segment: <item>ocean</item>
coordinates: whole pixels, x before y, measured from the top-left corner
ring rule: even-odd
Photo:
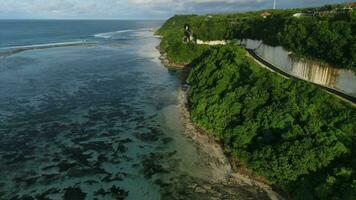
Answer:
[[[177,99],[180,82],[175,71],[169,70],[160,64],[159,53],[155,48],[159,43],[159,39],[153,36],[153,30],[162,25],[162,21],[77,20],[1,20],[0,26],[0,199],[69,199],[73,200],[90,199],[121,199],[142,200],[171,199],[207,199],[213,197],[210,190],[216,189],[215,193],[221,193],[220,184],[211,185],[209,190],[196,189],[202,183],[207,184],[213,177],[209,156],[201,152],[196,144],[184,134],[186,130],[178,105]],[[241,196],[251,196],[245,190]]]

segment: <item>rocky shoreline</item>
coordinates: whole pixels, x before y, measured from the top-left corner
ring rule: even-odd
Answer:
[[[212,170],[211,178],[207,183],[206,181],[198,184],[194,190],[197,188],[204,188],[204,194],[209,194],[212,198],[209,199],[215,199],[214,197],[224,196],[233,197],[237,199],[257,199],[282,200],[286,199],[282,193],[278,191],[262,177],[256,176],[252,172],[242,165],[235,159],[225,154],[222,145],[209,133],[191,121],[187,103],[187,97],[185,88],[181,88],[178,93],[178,109],[181,114],[184,128],[185,128],[184,134],[187,139],[194,143],[198,150],[206,159],[207,164]],[[161,53],[159,58],[163,65],[169,68],[182,69],[186,69],[189,63],[175,63],[170,61],[167,56],[166,52],[158,46],[155,48]]]
[[[170,68],[179,69],[183,69],[187,67],[188,63],[176,63],[169,60],[167,56],[167,52],[166,54],[163,49],[162,49],[158,46],[155,48],[160,52],[160,56],[159,58],[162,64],[167,67]]]
[[[191,121],[189,112],[185,103],[186,95],[184,91],[180,90],[178,97],[178,102],[179,109],[183,117],[184,125],[186,129],[186,135],[191,141],[195,143],[198,148],[203,152],[209,155],[209,159],[210,165],[213,170],[213,177],[216,177],[212,181],[221,185],[228,188],[240,187],[249,188],[248,190],[256,195],[257,199],[261,199],[282,200],[286,199],[273,188],[267,181],[262,178],[255,175],[247,169],[241,166],[237,165],[237,161],[225,155],[222,146],[215,139],[212,135],[208,133],[204,130],[196,125]]]

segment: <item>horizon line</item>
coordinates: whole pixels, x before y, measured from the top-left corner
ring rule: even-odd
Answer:
[[[134,19],[136,18],[126,18],[128,19],[122,18],[123,19],[117,18],[0,18],[0,20],[104,20],[109,20],[116,21],[114,20],[123,21],[139,21],[137,20],[144,21],[160,21],[168,19],[169,18],[147,18],[149,19],[140,18]]]

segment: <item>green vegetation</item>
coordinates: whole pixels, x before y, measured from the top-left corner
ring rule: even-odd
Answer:
[[[167,21],[157,33],[165,37],[164,38],[160,47],[168,53],[168,58],[174,61],[182,62],[186,60],[191,61],[205,51],[209,47],[199,47],[192,45],[186,45],[181,41],[183,37],[183,26],[186,22],[190,25],[198,39],[205,40],[241,39],[245,38],[262,40],[267,44],[276,46],[280,45],[302,56],[322,60],[341,68],[350,68],[356,70],[356,12],[342,14],[324,15],[320,15],[313,17],[303,17],[299,18],[293,17],[293,13],[309,11],[324,11],[338,6],[325,6],[321,8],[307,9],[279,10],[267,11],[273,14],[265,19],[260,16],[261,12],[253,12],[234,14],[227,14],[200,16],[195,15],[175,16]]]
[[[295,18],[288,14],[275,14],[265,19],[260,17],[252,18],[246,20],[235,27],[236,32],[235,32],[233,37],[242,38],[246,38],[262,40],[267,44],[274,45],[272,46],[280,45],[302,56],[323,60],[338,67],[345,68],[351,68],[356,69],[356,15],[340,15],[333,17],[309,17]]]
[[[201,55],[205,50],[209,48],[208,46],[197,45],[191,44],[187,44],[183,43],[184,32],[183,29],[185,23],[186,23],[190,16],[176,16],[168,20],[156,34],[158,34],[162,36],[160,47],[167,55],[168,59],[173,62],[180,63],[188,63],[192,61]]]
[[[351,200],[356,197],[356,137],[356,109],[318,88],[305,82],[285,79],[258,66],[246,56],[246,51],[232,46],[225,46],[210,49],[196,60],[188,79],[191,88],[188,95],[191,115],[194,122],[212,133],[223,142],[226,151],[246,165],[255,172],[281,187],[290,193],[293,199],[307,200],[312,199],[334,199]]]
[[[286,20],[282,31],[277,34],[279,43],[289,49],[302,55],[324,60],[338,67],[356,69],[356,14],[352,15],[348,15],[329,18],[312,18],[290,19]]]
[[[270,182],[279,186],[289,193],[293,199],[300,200],[328,199],[333,200],[355,200],[356,193],[356,108],[309,83],[286,79],[260,67],[247,56],[245,50],[230,45],[217,47],[201,46],[183,43],[183,27],[185,23],[190,24],[196,38],[203,40],[220,40],[224,39],[235,40],[246,38],[262,40],[269,45],[281,45],[303,56],[319,59],[334,64],[339,67],[356,69],[356,17],[356,13],[338,14],[324,14],[320,12],[318,16],[297,18],[292,16],[295,12],[316,11],[328,11],[339,6],[333,5],[320,8],[269,11],[272,15],[265,19],[260,16],[261,12],[199,16],[195,15],[175,16],[167,21],[157,33],[163,37],[160,48],[167,53],[168,59],[175,62],[189,63],[192,68],[188,78],[191,88],[188,93],[189,107],[193,121],[221,140],[227,153],[239,160],[257,174],[267,178]]]

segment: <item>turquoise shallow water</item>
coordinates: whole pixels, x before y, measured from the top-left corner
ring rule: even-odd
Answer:
[[[58,43],[54,45],[51,37],[47,38],[51,43],[37,45],[38,38],[22,46],[16,45],[15,49],[22,49],[0,57],[0,186],[0,199],[159,199],[164,196],[173,198],[174,183],[168,184],[170,178],[176,178],[180,184],[186,177],[198,177],[201,172],[195,174],[194,163],[199,163],[199,157],[195,147],[180,134],[182,128],[177,108],[177,91],[179,84],[175,72],[170,72],[160,64],[155,47],[159,42],[147,28],[154,25],[151,21],[140,28],[133,22],[133,27],[128,27],[124,30],[88,35],[86,39],[74,45]],[[2,52],[12,51],[14,47],[3,47]]]
[[[0,59],[0,134],[1,176],[0,185],[2,198],[47,197],[57,199],[66,197],[70,199],[86,197],[90,199],[95,197],[103,199],[111,198],[114,194],[132,199],[157,199],[160,195],[159,186],[153,183],[157,169],[148,170],[150,157],[168,153],[167,157],[174,157],[174,149],[170,152],[168,145],[173,142],[166,129],[160,112],[164,107],[175,103],[174,92],[179,84],[173,75],[159,65],[156,56],[142,48],[148,46],[152,52],[158,41],[146,30],[138,29],[124,35],[117,33],[109,33],[119,39],[95,37],[89,38],[91,43],[78,46],[67,46],[54,48],[32,49]]]
[[[164,68],[158,59],[159,53],[155,48],[160,42],[148,28],[157,28],[162,22],[138,21],[123,22],[119,21],[58,21],[0,21],[0,126],[0,199],[69,199],[73,200],[88,199],[130,199],[134,200],[147,199],[206,199],[224,195],[233,199],[254,198],[253,194],[239,186],[227,187],[221,184],[210,183],[214,174],[209,163],[211,159],[198,150],[197,146],[182,134],[186,131],[178,108],[177,93],[180,84],[175,72]],[[231,196],[231,191],[224,192],[223,188],[230,188],[240,194]],[[208,185],[208,189],[200,189],[201,185]]]

